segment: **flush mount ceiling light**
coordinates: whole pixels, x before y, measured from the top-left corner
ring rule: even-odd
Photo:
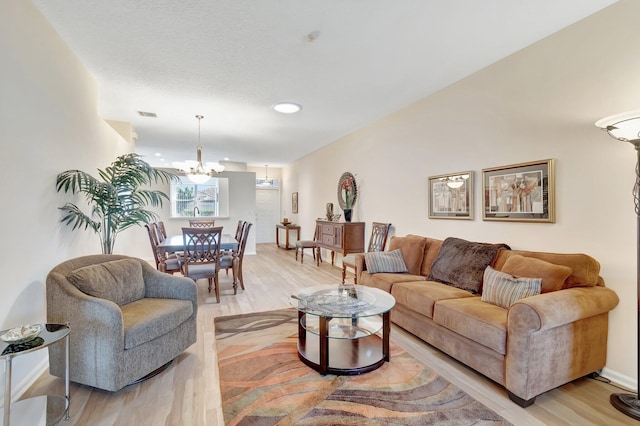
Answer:
[[[273,105],[273,108],[275,111],[286,114],[290,114],[299,112],[302,108],[302,106],[298,104],[290,102],[284,102]]]
[[[196,115],[198,122],[198,136],[197,157],[197,161],[189,160],[182,162],[173,162],[172,165],[177,169],[184,171],[189,179],[193,182],[201,184],[206,182],[215,174],[219,174],[224,170],[224,166],[218,163],[208,162],[204,166],[201,159],[202,153],[201,155],[202,148],[200,142],[200,122],[203,117],[202,115]]]

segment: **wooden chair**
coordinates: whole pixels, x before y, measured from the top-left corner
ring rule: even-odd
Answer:
[[[225,252],[221,259],[221,269],[226,269],[228,275],[228,269],[233,269],[233,282],[234,294],[237,294],[237,285],[239,281],[242,290],[245,290],[242,269],[243,259],[248,237],[252,224],[248,222],[244,222],[242,227],[243,231],[240,237],[237,251],[233,252]]]
[[[244,230],[245,225],[246,227],[247,222],[243,220],[239,220],[238,223],[236,230],[235,237],[236,241],[240,242],[242,238]]]
[[[158,238],[157,224],[153,223],[151,224],[145,224],[146,229],[147,227],[148,234],[152,249],[157,270],[159,270],[159,266],[161,261],[161,256],[165,255],[163,254],[159,251],[157,247],[159,243]],[[177,272],[181,272],[181,268],[180,263],[178,259],[175,255],[166,255],[165,261],[166,267],[166,272],[170,274]]]
[[[165,241],[163,240],[167,238],[167,234],[165,226],[163,221],[160,221],[156,222],[158,234],[159,238],[158,239],[160,242]]]
[[[206,227],[202,228],[196,227],[183,227],[182,229],[184,244],[184,251],[182,259],[182,272],[185,277],[189,277],[195,282],[199,279],[206,278],[208,281],[208,290],[211,294],[212,287],[215,289],[216,301],[220,303],[218,280],[218,274],[220,267],[220,246],[223,227]]]
[[[372,222],[372,232],[369,241],[367,252],[384,251],[391,223],[386,223]],[[357,277],[355,269],[355,255],[347,255],[342,260],[342,283],[345,283],[347,267],[354,271],[354,284],[357,284]]]
[[[189,220],[189,224],[191,228],[207,228],[214,227],[215,225],[215,220],[197,220],[193,219],[195,220]]]
[[[296,262],[298,259],[298,253],[300,253],[300,259],[303,264],[304,249],[312,249],[313,256],[316,263],[318,267],[322,261],[320,252],[320,248],[317,244],[317,240],[319,237],[319,225],[317,225],[314,234],[313,240],[298,240],[296,243],[295,254]]]

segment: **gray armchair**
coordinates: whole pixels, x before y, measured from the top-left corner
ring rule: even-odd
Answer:
[[[155,371],[172,360],[196,341],[197,289],[192,280],[159,272],[143,260],[119,255],[91,255],[68,260],[53,268],[47,277],[46,285],[47,301],[47,322],[52,323],[70,323],[70,381],[110,391],[117,391]],[[64,346],[54,345],[49,347],[51,375],[64,377]]]

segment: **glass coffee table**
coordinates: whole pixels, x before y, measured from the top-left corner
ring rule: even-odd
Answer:
[[[361,374],[374,370],[390,360],[389,340],[390,328],[390,311],[395,305],[395,299],[388,293],[375,288],[350,284],[340,285],[336,284],[310,287],[302,289],[290,299],[291,305],[298,310],[298,356],[304,363],[322,374],[351,375]]]

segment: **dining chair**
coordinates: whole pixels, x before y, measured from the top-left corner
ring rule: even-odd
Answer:
[[[316,225],[313,240],[299,240],[296,242],[295,255],[296,262],[298,259],[298,253],[300,253],[301,264],[303,263],[304,251],[306,249],[312,249],[313,256],[316,263],[318,267],[322,261],[320,251],[320,247],[318,246],[317,241],[319,233],[319,225]]]
[[[247,222],[243,220],[239,220],[238,223],[235,234],[235,237],[236,241],[240,242],[243,235],[244,228],[247,223]]]
[[[157,226],[154,222],[150,224],[144,224],[148,231],[148,235],[151,245],[153,254],[157,269],[160,270],[159,266],[161,262],[163,256],[165,256],[164,263],[165,261],[166,268],[165,272],[172,274],[176,272],[181,272],[181,268],[180,263],[176,255],[166,254],[159,251],[157,246],[159,245]]]
[[[191,228],[207,228],[214,227],[215,225],[215,220],[197,220],[193,219],[195,220],[189,220],[189,224]]]
[[[369,241],[367,252],[384,251],[391,224],[392,223],[386,223],[372,222],[372,232]],[[355,269],[355,254],[350,254],[342,258],[342,283],[345,283],[347,268],[354,270],[354,284],[357,284],[357,277]]]
[[[208,290],[210,294],[213,286],[215,290],[216,302],[220,302],[218,279],[218,273],[220,269],[220,246],[223,227],[182,227],[184,246],[184,252],[181,260],[183,276],[191,278],[195,283],[199,279],[206,278],[208,281]]]
[[[246,222],[243,227],[243,232],[241,238],[239,242],[239,246],[237,254],[233,259],[233,267],[232,265],[234,276],[234,294],[235,294],[236,286],[238,281],[243,291],[245,289],[243,277],[243,271],[242,269],[243,261],[246,245],[251,227],[252,227],[252,223]]]
[[[160,221],[156,222],[158,233],[160,243],[161,242],[163,241],[167,238],[167,234],[165,226],[163,221]]]

